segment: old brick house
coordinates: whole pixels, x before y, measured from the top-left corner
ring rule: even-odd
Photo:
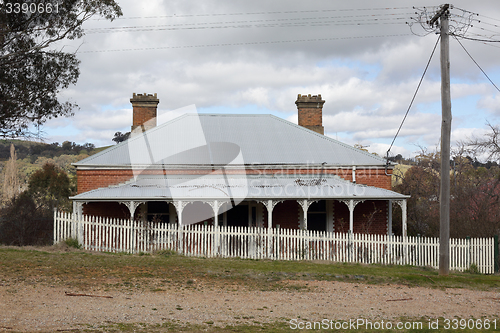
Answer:
[[[131,100],[133,111],[132,137],[128,140],[74,164],[77,168],[78,194],[72,198],[75,212],[80,214],[137,219],[159,219],[165,223],[178,223],[182,225],[197,223],[288,228],[362,233],[390,234],[392,227],[392,205],[397,202],[403,210],[403,233],[406,232],[406,196],[391,191],[392,165],[387,166],[384,159],[324,136],[322,121],[323,100],[320,96],[298,95],[297,102],[299,126],[271,115],[186,114],[156,127],[156,111],[159,101],[156,95],[134,94]]]

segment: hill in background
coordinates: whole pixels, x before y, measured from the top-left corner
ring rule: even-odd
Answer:
[[[17,164],[19,181],[21,190],[26,189],[29,177],[46,163],[51,163],[56,165],[67,173],[72,183],[76,185],[76,168],[70,164],[80,161],[85,158],[109,147],[104,147],[96,148],[92,143],[87,143],[80,145],[73,142],[66,141],[61,144],[56,142],[51,144],[30,141],[18,140],[5,140],[0,140],[0,191],[2,191],[5,171],[5,165],[10,157],[10,145],[14,145],[17,157]]]

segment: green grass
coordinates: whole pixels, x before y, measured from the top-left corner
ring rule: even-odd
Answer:
[[[170,286],[182,286],[188,288],[196,288],[198,282],[207,282],[227,286],[235,285],[261,290],[274,290],[288,288],[295,290],[308,290],[292,285],[285,285],[279,282],[286,280],[321,280],[373,284],[399,284],[437,288],[464,288],[480,290],[500,291],[500,280],[498,275],[484,275],[454,272],[447,277],[439,276],[437,270],[407,266],[393,266],[353,264],[322,262],[253,260],[231,259],[211,259],[186,257],[166,252],[150,255],[138,255],[103,253],[94,253],[73,249],[67,252],[55,251],[51,248],[40,250],[0,247],[0,280],[24,280],[52,284],[56,283],[83,288],[102,284],[107,288],[146,288],[150,290],[158,290]]]
[[[106,146],[100,147],[95,148],[92,152],[92,155],[98,153],[111,147],[113,146],[111,144],[110,146]]]
[[[166,321],[162,324],[126,323],[116,323],[105,325],[94,325],[88,324],[80,329],[72,328],[71,332],[106,332],[110,333],[125,332],[155,333],[166,332],[179,332],[190,333],[205,332],[212,333],[219,332],[224,333],[237,332],[241,333],[258,332],[276,333],[289,332],[361,332],[405,332],[409,333],[418,332],[500,332],[498,320],[496,329],[492,326],[488,329],[445,329],[444,318],[434,319],[430,320],[432,322],[439,321],[439,325],[437,329],[429,327],[429,319],[425,318],[402,318],[390,322],[395,326],[397,322],[414,324],[414,328],[404,329],[399,330],[394,326],[390,329],[375,329],[362,325],[355,329],[331,329],[317,325],[316,328],[304,326],[307,321],[302,322],[305,329],[297,329],[297,326],[292,326],[289,320],[284,320],[279,322],[246,324],[230,325],[223,327],[214,326],[213,322],[206,322],[202,325],[185,324],[185,325],[170,321]],[[373,326],[376,321],[371,321]],[[383,325],[388,325],[386,320]],[[335,327],[335,323],[329,325]],[[342,321],[337,324],[342,325]],[[422,326],[417,326],[419,322]],[[309,324],[314,326],[314,323]]]

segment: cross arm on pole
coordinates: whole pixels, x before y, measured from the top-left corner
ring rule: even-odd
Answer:
[[[433,26],[437,20],[439,18],[448,10],[450,6],[449,4],[446,4],[442,6],[442,7],[434,16],[429,22],[429,25]]]

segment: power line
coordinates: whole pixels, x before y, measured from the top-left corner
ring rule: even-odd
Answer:
[[[488,29],[483,28],[481,27],[473,26],[470,28],[477,29],[478,29],[485,32],[490,32],[494,34],[492,35],[491,36],[499,35],[500,33],[500,31],[495,31]]]
[[[500,92],[500,90],[495,84],[481,67],[467,50],[461,42],[455,36],[455,38],[457,41],[461,46],[464,50],[469,56],[476,65],[482,72],[494,87]]]
[[[458,7],[450,7],[463,13],[459,15],[451,13],[449,19],[452,24],[450,26],[450,35],[464,39],[489,43],[495,43],[500,42],[500,40],[494,39],[494,35],[500,37],[500,30],[498,31],[491,30],[491,27],[500,28],[500,25],[483,20],[483,17],[490,20],[499,21],[500,20],[469,11]],[[427,21],[420,20],[428,15],[424,9],[424,12],[420,13],[419,17],[421,25],[425,25]],[[473,33],[469,31],[474,29],[478,29],[482,32],[489,32],[493,35],[488,35],[477,33]],[[433,32],[435,31],[434,27],[423,27],[428,32]],[[490,29],[486,28],[480,25],[488,26]]]
[[[482,44],[486,45],[491,47],[500,48],[500,45],[497,45],[489,43],[483,42]]]
[[[412,7],[418,11],[415,12],[416,16],[411,18],[412,22],[407,22],[411,30],[415,35],[424,36],[433,33],[437,33],[437,28],[433,19],[435,12],[439,11],[442,6],[432,7]],[[449,21],[453,23],[449,27],[452,34],[463,36],[472,25],[471,23],[478,14],[470,12],[451,6],[448,9],[457,9],[462,11],[462,15],[455,14],[448,10],[448,14]],[[423,31],[423,35],[418,34],[413,28],[413,23],[418,23]]]
[[[219,22],[201,23],[190,23],[176,24],[141,26],[110,27],[102,28],[86,28],[86,34],[103,33],[126,32],[149,31],[164,31],[169,30],[173,31],[182,30],[224,29],[231,28],[284,28],[293,27],[316,26],[349,25],[354,25],[358,26],[365,25],[392,24],[400,24],[403,20],[407,20],[407,17],[384,18],[372,18],[359,20],[353,19],[346,19],[346,17],[336,17],[333,19],[344,19],[342,20],[319,20],[319,18],[275,19],[264,20],[242,21]]]
[[[227,43],[207,44],[193,45],[175,46],[171,46],[148,48],[132,48],[126,49],[104,50],[84,51],[80,51],[77,53],[97,53],[112,52],[135,51],[148,51],[152,50],[173,49],[181,49],[213,47],[243,46],[250,45],[257,45],[289,43],[314,42],[355,39],[374,38],[397,37],[406,36],[410,36],[410,34],[394,34],[392,35],[355,36],[347,37],[317,38],[318,39],[305,39],[289,40],[267,41],[246,42],[236,43]]]
[[[476,41],[488,43],[496,43],[500,42],[500,40],[483,39],[479,38],[475,38],[463,36],[459,36],[460,38],[473,41]],[[453,34],[449,34],[453,36],[453,37],[457,37],[457,36]]]
[[[292,14],[309,13],[341,12],[358,11],[371,11],[394,10],[411,9],[411,7],[377,7],[373,8],[361,8],[339,9],[325,9],[311,10],[289,11],[278,11],[250,12],[242,13],[244,12],[228,13],[212,13],[194,14],[172,15],[150,16],[122,17],[116,18],[116,20],[139,19],[147,19],[170,18],[180,18],[203,17],[233,16],[268,15],[272,15],[283,14],[288,15]],[[100,19],[92,19],[95,20],[104,20],[99,18]]]
[[[499,21],[500,23],[500,19],[498,19],[490,17],[477,13],[472,12],[455,6],[454,8],[455,8],[464,12],[466,12],[474,15],[483,17],[497,21]]]
[[[424,71],[414,94],[408,108],[402,121],[393,140],[392,141],[390,146],[387,152],[387,157],[396,139],[399,134],[402,127],[407,117],[416,97],[423,80],[428,69],[440,39],[440,37],[439,36],[434,47],[431,54]]]
[[[500,25],[487,22],[486,22],[482,20],[475,20],[473,21],[479,23],[484,24],[490,26],[496,27],[499,28],[500,26]]]
[[[488,25],[488,27],[492,26],[500,29],[499,25],[487,23],[483,21],[477,21],[478,24],[471,25],[471,27],[467,36],[458,36],[462,38],[474,40],[476,39],[479,41],[495,42],[499,41],[494,37],[500,37],[500,30],[494,30],[485,28],[479,24]],[[480,32],[475,32],[476,29]]]

